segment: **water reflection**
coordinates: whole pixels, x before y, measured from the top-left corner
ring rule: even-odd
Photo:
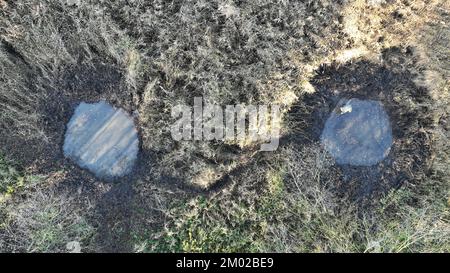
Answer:
[[[337,164],[347,164],[357,166],[371,166],[377,164],[387,156],[393,141],[392,136],[392,132],[389,118],[380,102],[368,100],[351,99],[347,101],[341,101],[326,122],[321,137],[321,141],[325,148],[336,160]]]
[[[133,122],[130,116],[122,110],[115,109],[105,102],[101,102],[93,104],[81,103],[76,109],[74,114],[67,126],[67,130],[63,149],[65,156],[71,158],[77,162],[81,167],[86,168],[102,178],[111,178],[124,175],[130,172],[138,153],[139,147],[138,135]]]

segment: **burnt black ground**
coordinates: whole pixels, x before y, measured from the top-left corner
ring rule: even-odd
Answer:
[[[341,99],[354,98],[376,100],[382,102],[391,120],[394,141],[388,157],[375,166],[368,167],[360,166],[341,165],[342,175],[342,192],[359,200],[376,197],[392,188],[400,187],[406,181],[419,183],[421,175],[427,172],[431,150],[431,145],[426,133],[433,128],[429,117],[431,113],[428,108],[432,103],[426,89],[418,86],[413,81],[415,76],[403,67],[403,61],[398,62],[394,60],[414,59],[414,56],[399,48],[392,48],[385,51],[383,64],[377,64],[362,60],[357,62],[340,65],[333,65],[321,67],[311,82],[316,89],[316,93],[305,96],[304,100],[294,107],[286,119],[300,126],[304,124],[310,124],[305,128],[293,128],[293,133],[285,137],[285,142],[292,142],[302,145],[318,142],[326,120]],[[405,102],[405,98],[413,100],[419,106],[412,108]]]

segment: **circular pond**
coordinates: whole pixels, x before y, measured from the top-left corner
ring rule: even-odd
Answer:
[[[321,141],[324,147],[335,159],[338,164],[347,164],[355,166],[371,166],[377,164],[388,155],[393,141],[391,125],[388,116],[380,102],[371,100],[350,99],[341,101],[331,114],[326,123],[321,135]]]
[[[110,179],[123,176],[131,172],[139,150],[139,145],[138,134],[132,118],[123,110],[114,108],[106,102],[102,102],[91,104],[82,102],[76,109],[67,126],[63,150],[65,156],[72,159],[81,167],[87,169],[100,178]]]

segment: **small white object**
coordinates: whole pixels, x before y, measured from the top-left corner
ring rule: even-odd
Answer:
[[[81,253],[81,246],[80,242],[76,241],[71,241],[66,244],[66,248],[68,252],[73,253]]]
[[[341,107],[340,108],[340,114],[343,114],[352,112],[352,107],[348,102],[345,106]]]

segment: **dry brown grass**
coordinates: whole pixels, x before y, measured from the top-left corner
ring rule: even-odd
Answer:
[[[63,168],[65,173],[43,192],[26,189],[3,206],[0,250],[5,251],[64,251],[66,241],[85,240],[88,251],[102,249],[99,245],[89,246],[92,230],[83,213],[85,203],[78,203],[61,188],[68,187],[72,195],[81,184],[90,183],[101,189],[96,197],[107,205],[110,198],[119,198],[113,204],[122,204],[120,185],[105,185],[63,160],[60,151],[65,125],[77,102],[104,99],[133,113],[139,126],[142,139],[141,164],[129,181],[137,196],[124,194],[131,204],[122,215],[106,208],[96,208],[98,214],[104,214],[104,228],[113,227],[112,235],[103,244],[110,246],[130,238],[140,251],[286,251],[327,252],[377,251],[390,252],[449,252],[448,189],[450,173],[449,145],[450,103],[448,49],[449,33],[448,0],[417,1],[326,1],[247,1],[238,7],[234,3],[226,5],[219,1],[144,1],[84,2],[69,6],[59,0],[0,1],[0,151],[34,173],[45,173],[54,177]],[[425,88],[434,101],[421,104],[400,86],[395,100],[410,109],[405,114],[426,108],[431,126],[408,128],[427,140],[403,139],[413,144],[426,143],[431,150],[430,164],[416,172],[405,169],[417,181],[409,183],[400,191],[391,190],[362,206],[339,190],[341,169],[325,155],[313,140],[303,147],[292,141],[274,154],[254,154],[251,145],[230,145],[235,143],[175,143],[170,136],[170,108],[177,104],[192,104],[194,96],[202,95],[207,101],[220,104],[250,103],[259,104],[276,102],[282,105],[286,120],[293,117],[288,109],[299,107],[305,116],[314,111],[302,104],[307,96],[320,91],[311,81],[331,64],[344,68],[363,61],[409,73],[416,84]],[[311,124],[308,119],[297,119],[295,123],[285,122],[282,131],[286,134],[296,133],[297,138],[307,137]],[[382,55],[397,50],[410,55],[395,65],[388,64]],[[425,159],[408,157],[408,166]],[[76,231],[69,234],[64,231],[75,227]],[[214,188],[215,181],[222,183]]]

